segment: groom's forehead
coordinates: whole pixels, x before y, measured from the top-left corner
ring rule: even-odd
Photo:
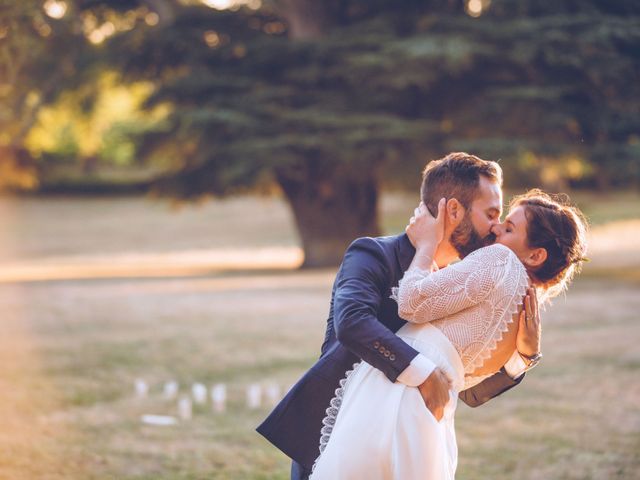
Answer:
[[[478,190],[478,194],[475,199],[474,204],[483,210],[497,210],[500,214],[502,211],[502,190],[499,184],[497,183],[481,177]]]

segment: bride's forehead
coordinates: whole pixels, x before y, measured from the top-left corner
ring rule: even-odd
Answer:
[[[509,212],[506,218],[515,224],[526,223],[527,220],[525,214],[524,207],[521,205],[517,205],[512,207]]]

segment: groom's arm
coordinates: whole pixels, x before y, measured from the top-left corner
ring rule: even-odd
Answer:
[[[379,308],[384,296],[388,291],[388,284],[391,273],[387,258],[377,242],[370,238],[361,238],[352,243],[346,253],[338,276],[334,298],[334,324],[338,341],[360,358],[381,371],[393,382],[397,380],[416,386],[429,376],[435,365],[402,340],[378,320]],[[408,383],[406,378],[412,378]],[[403,376],[398,378],[404,372]]]
[[[497,373],[481,382],[477,385],[464,391],[460,392],[459,397],[462,401],[471,407],[476,407],[481,405],[493,398],[516,386],[521,382],[525,375],[523,374],[514,379],[503,368]]]
[[[529,368],[517,352],[515,352],[500,371],[477,385],[467,390],[460,392],[459,398],[471,407],[476,407],[481,405],[493,398],[516,386],[523,380],[526,370]]]

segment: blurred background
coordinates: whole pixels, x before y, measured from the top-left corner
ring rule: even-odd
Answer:
[[[591,220],[589,263],[566,295],[544,310],[543,363],[516,389],[478,409],[459,408],[460,479],[640,479],[640,325],[640,2],[629,0],[110,0],[0,0],[0,471],[0,479],[287,479],[289,460],[253,431],[272,406],[317,358],[329,306],[331,284],[345,247],[357,236],[401,233],[417,202],[421,170],[427,161],[461,149],[500,162],[505,174],[505,199],[532,187],[567,193]]]

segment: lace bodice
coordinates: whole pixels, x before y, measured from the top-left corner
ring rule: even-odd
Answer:
[[[528,277],[523,265],[510,249],[500,244],[496,244],[475,251],[459,262],[441,270],[429,271],[411,268],[405,273],[393,295],[399,306],[399,316],[412,323],[430,322],[444,333],[459,353],[465,370],[465,375],[470,375],[488,359],[512,321],[512,315],[516,313],[528,286]],[[477,378],[472,383],[476,383],[482,378]]]

